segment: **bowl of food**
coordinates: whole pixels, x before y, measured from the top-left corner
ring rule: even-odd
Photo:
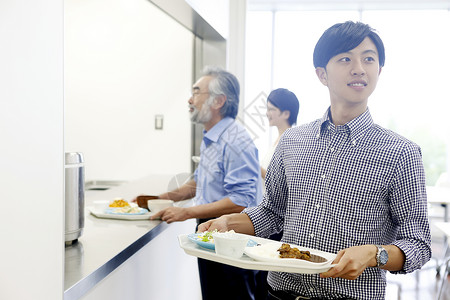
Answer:
[[[234,258],[239,258],[243,255],[245,247],[246,247],[249,240],[249,236],[247,235],[234,232],[234,230],[224,232],[219,232],[213,233],[213,235],[215,246],[215,251],[217,254],[226,256]]]
[[[154,214],[162,210],[173,206],[174,202],[173,200],[159,199],[155,199],[153,200],[148,200],[147,203],[148,208],[152,214]]]
[[[140,195],[136,197],[136,202],[139,207],[143,208],[148,209],[148,200],[160,199],[155,195]]]

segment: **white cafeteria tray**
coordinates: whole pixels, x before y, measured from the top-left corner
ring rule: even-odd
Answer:
[[[152,215],[151,211],[145,214],[132,214],[128,215],[122,214],[114,214],[106,213],[101,211],[97,211],[94,207],[88,207],[89,210],[91,214],[99,218],[113,219],[130,220],[149,220]]]
[[[289,265],[270,261],[256,261],[245,254],[240,258],[238,259],[216,254],[214,250],[204,248],[189,240],[188,234],[178,235],[179,244],[186,254],[212,261],[246,269],[272,271],[285,272],[290,273],[315,274],[325,272],[333,266],[331,263],[337,255],[317,250],[305,248],[301,248],[308,250],[312,253],[323,257],[327,259],[328,263],[315,266],[294,265],[296,264]],[[275,242],[271,240],[253,236],[249,237],[254,241],[260,244],[271,243]]]

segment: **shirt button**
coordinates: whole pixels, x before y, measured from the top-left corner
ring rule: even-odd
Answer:
[[[318,134],[317,133],[316,138],[319,138],[320,136],[320,134]]]
[[[356,145],[356,141],[354,139],[352,142],[353,145]]]
[[[330,151],[333,152],[334,150],[334,148],[330,148]]]
[[[326,177],[326,175],[324,174],[320,176],[322,177],[320,178],[325,179]]]
[[[311,287],[309,290],[311,291],[309,292],[314,292],[314,288]]]
[[[315,234],[314,236],[314,233],[311,233],[310,236],[312,238],[314,238]]]
[[[316,204],[316,208],[319,209],[320,208],[320,204]]]

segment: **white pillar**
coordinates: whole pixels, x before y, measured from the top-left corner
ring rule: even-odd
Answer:
[[[247,4],[247,0],[229,0],[229,33],[227,43],[227,69],[237,77],[240,83],[241,89],[241,96],[240,107],[238,117],[243,121],[243,114],[242,110],[245,106],[244,92],[245,88],[245,46],[246,16]]]
[[[0,212],[1,261],[0,280],[0,299],[29,300],[61,300],[63,296],[64,240],[64,162],[63,119],[64,115],[63,70],[63,0],[36,0],[32,1],[0,0],[0,7],[0,178],[0,197],[2,205]]]

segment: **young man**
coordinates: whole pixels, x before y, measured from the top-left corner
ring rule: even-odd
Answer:
[[[171,199],[175,201],[189,199],[194,197],[196,205],[191,207],[172,207],[161,211],[153,216],[169,223],[188,219],[196,218],[198,223],[227,214],[235,212],[241,212],[244,208],[255,206],[262,200],[262,186],[257,149],[245,128],[235,121],[239,106],[239,99],[240,87],[237,79],[233,74],[218,68],[207,68],[201,78],[193,85],[191,97],[188,102],[192,121],[204,125],[204,135],[200,150],[200,163],[194,174],[194,179],[175,190],[158,196],[162,199]],[[255,291],[257,271],[242,269],[205,260],[199,258],[198,263],[203,300],[216,299],[253,300]]]
[[[266,180],[266,193],[262,203],[257,207],[244,210],[242,214],[227,215],[200,225],[199,231],[215,229],[226,230],[232,229],[249,234],[265,237],[275,232],[283,230],[283,242],[336,253],[335,266],[323,274],[297,274],[270,272],[268,278],[270,299],[294,299],[298,296],[314,299],[385,299],[386,270],[395,273],[408,273],[420,268],[431,258],[431,240],[428,221],[424,171],[419,147],[406,139],[373,123],[367,104],[369,97],[375,89],[385,59],[384,46],[380,38],[368,25],[362,23],[346,22],[334,25],[324,32],[314,49],[314,63],[318,78],[329,91],[331,105],[322,118],[311,123],[287,130],[279,143],[268,169]]]

